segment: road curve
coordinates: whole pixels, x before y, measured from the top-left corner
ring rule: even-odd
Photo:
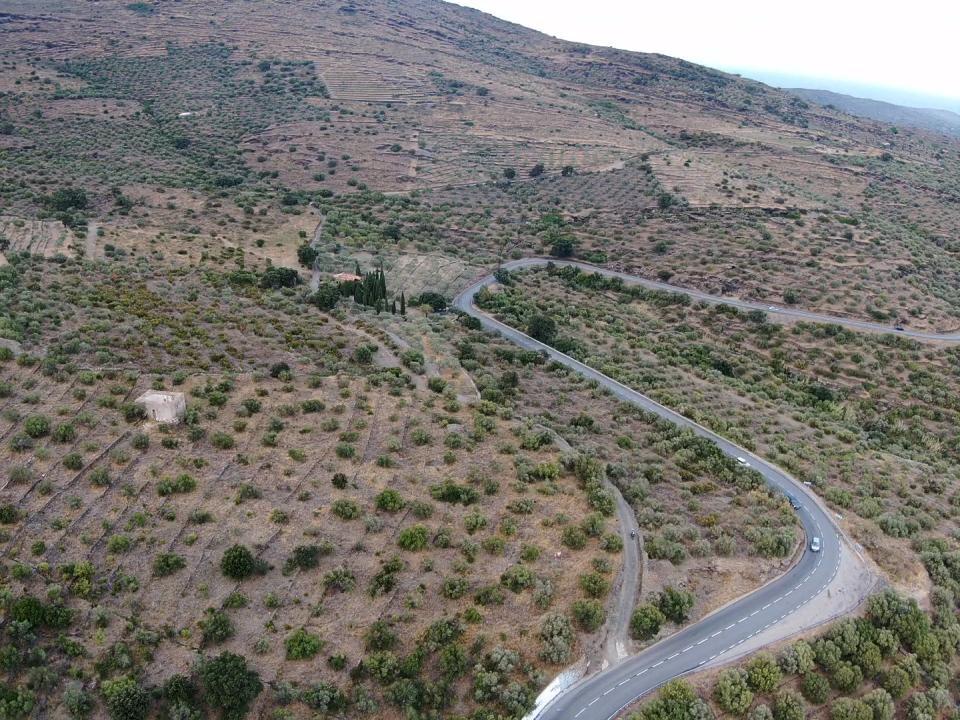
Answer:
[[[502,268],[508,270],[519,270],[545,266],[551,263],[555,265],[575,267],[588,272],[621,279],[627,285],[637,285],[650,289],[685,294],[696,300],[712,304],[722,304],[745,310],[760,310],[770,315],[812,322],[837,325],[859,331],[893,334],[899,337],[906,337],[920,341],[934,341],[950,343],[960,343],[960,331],[944,332],[925,332],[904,327],[901,331],[892,326],[853,318],[841,317],[794,308],[724,296],[713,295],[702,291],[669,284],[577,261],[537,257],[529,257],[503,263]],[[492,280],[484,284],[492,284]]]
[[[822,546],[821,552],[811,552],[807,543],[798,562],[787,572],[775,580],[618,664],[585,678],[565,691],[548,704],[536,717],[551,720],[608,720],[640,697],[673,678],[722,659],[752,637],[775,625],[823,592],[838,570],[841,554],[841,536],[832,518],[804,485],[782,470],[693,421],[629,387],[493,318],[475,307],[475,296],[482,289],[497,282],[491,274],[470,285],[454,299],[454,306],[478,320],[484,328],[498,333],[522,348],[544,352],[551,358],[595,382],[620,400],[631,403],[713,442],[728,456],[743,459],[772,486],[796,498],[800,522],[808,538],[820,537]],[[563,264],[622,278],[626,281],[646,285],[649,281],[581,263],[557,261]],[[504,264],[508,270],[547,264],[547,259],[531,258]],[[687,292],[661,283],[650,283],[649,287]],[[699,298],[712,302],[728,302],[724,299],[706,296]],[[745,303],[738,306],[754,309],[754,305]]]

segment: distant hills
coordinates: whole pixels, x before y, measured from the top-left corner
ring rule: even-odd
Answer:
[[[834,108],[853,115],[896,125],[906,126],[933,131],[960,138],[960,115],[951,111],[942,109],[908,107],[886,102],[852,96],[826,90],[794,88],[787,90],[805,100]]]

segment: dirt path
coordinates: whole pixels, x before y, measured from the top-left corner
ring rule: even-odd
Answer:
[[[616,502],[621,536],[624,544],[623,563],[619,580],[615,604],[610,613],[606,626],[607,634],[604,652],[604,665],[618,663],[630,656],[632,643],[629,634],[630,620],[641,588],[643,559],[641,537],[634,510],[614,485],[608,480],[604,480]]]
[[[312,248],[319,251],[322,233],[325,226],[326,216],[321,214],[320,218],[314,232],[310,243]],[[312,292],[316,292],[319,287],[321,275],[317,262],[315,261],[312,268],[310,281],[309,285]]]
[[[92,220],[88,225],[87,233],[85,237],[84,252],[86,259],[94,259],[96,251],[96,240],[98,236],[99,224]]]

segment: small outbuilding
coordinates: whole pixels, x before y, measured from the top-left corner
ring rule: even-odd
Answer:
[[[8,350],[15,356],[22,354],[22,348],[19,342],[10,339],[0,338],[0,348]]]
[[[361,281],[362,277],[352,273],[340,272],[342,273],[337,273],[332,276],[334,281],[338,283],[357,282]]]
[[[151,391],[146,392],[136,399],[135,403],[144,407],[148,418],[159,423],[170,424],[178,424],[184,420],[186,412],[186,402],[184,393],[180,392]]]

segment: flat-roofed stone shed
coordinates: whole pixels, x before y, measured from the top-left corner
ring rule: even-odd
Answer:
[[[167,424],[176,424],[183,421],[186,411],[186,400],[183,392],[147,391],[136,399],[135,403],[141,405],[145,408],[148,418],[154,421]]]

